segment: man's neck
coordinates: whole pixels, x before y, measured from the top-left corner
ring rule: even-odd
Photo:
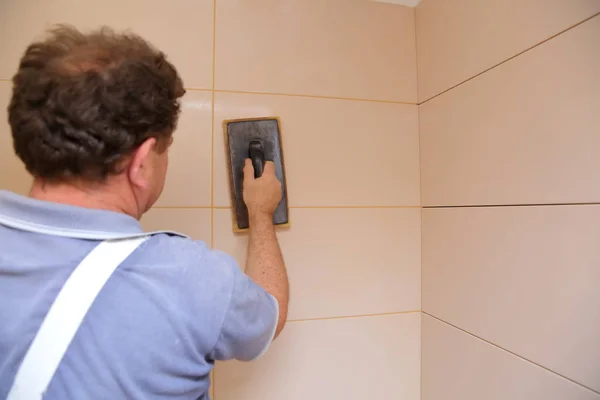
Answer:
[[[61,182],[59,183],[49,182],[36,178],[33,183],[29,195],[32,198],[39,200],[65,204],[87,208],[105,210],[123,213],[139,219],[137,207],[128,205],[136,205],[135,201],[128,201],[130,196],[123,195],[118,191],[110,190],[103,184],[93,184],[77,182]]]

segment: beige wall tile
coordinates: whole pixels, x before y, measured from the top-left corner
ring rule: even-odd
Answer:
[[[422,195],[424,205],[519,204],[600,202],[600,158],[597,151],[599,147],[600,105],[600,16],[585,23],[453,90],[420,106]]]
[[[419,310],[420,306],[420,209],[292,209],[290,214],[292,225],[289,229],[280,231],[279,236],[288,271],[291,287],[291,297],[289,319],[302,319]],[[215,210],[214,233],[215,247],[233,254],[243,268],[247,249],[247,234],[235,235],[232,231],[231,211],[226,209]]]
[[[423,285],[423,310],[452,324],[600,392],[600,347],[597,342],[600,335],[600,254],[598,244],[600,240],[600,206],[543,206],[533,207],[427,209],[423,211]]]
[[[561,377],[472,336],[424,314],[422,321],[422,400],[532,400],[536,399],[553,400],[599,400],[600,396]]]
[[[157,204],[159,206],[211,206],[211,158],[211,121],[212,113],[210,92],[188,91],[182,100],[181,114],[179,124],[174,136],[174,142],[169,151],[169,163],[166,186]]]
[[[193,209],[179,208],[175,209],[153,208],[146,213],[141,220],[141,224],[145,231],[154,231],[169,230],[184,234],[195,240],[204,241],[207,245],[211,245],[211,209]]]
[[[223,119],[252,117],[277,116],[281,117],[281,131],[290,206],[375,206],[419,205],[419,155],[417,106],[357,101],[249,94],[215,93],[215,206],[230,206],[230,199],[222,125]]]
[[[349,400],[378,399],[419,400],[420,342],[420,313],[289,323],[281,335],[262,358],[252,363],[227,362],[217,364],[215,400],[259,399],[264,400],[285,400],[313,399],[318,400],[341,399]]]
[[[0,19],[0,79],[10,78],[16,71],[18,60],[30,42],[44,34],[45,29],[56,23],[69,23],[81,29],[92,29],[104,24],[117,29],[129,29],[141,35],[167,54],[178,69],[184,80],[186,87],[212,88],[213,0],[176,0],[167,2],[159,0],[105,0],[101,2],[89,2],[74,0],[50,0],[44,1],[21,0],[3,2]]]
[[[0,190],[9,190],[24,195],[28,193],[31,186],[32,178],[26,170],[22,161],[14,153],[12,136],[10,127],[8,123],[7,107],[10,101],[12,90],[12,85],[8,82],[0,82],[0,183]]]
[[[497,64],[583,20],[600,11],[600,3],[596,0],[529,0],[525,1],[509,0],[422,0],[416,8],[416,17],[419,88],[419,100],[423,101]]]
[[[216,53],[216,88],[220,89],[295,94],[301,94],[410,102],[416,102],[416,59],[414,21],[414,10],[407,7],[363,1],[338,1],[300,0],[283,2],[276,0],[256,0],[249,2],[230,0],[218,0],[217,5]]]

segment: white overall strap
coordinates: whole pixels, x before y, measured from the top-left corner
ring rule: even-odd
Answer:
[[[27,352],[18,370],[12,387],[6,400],[41,400],[60,363],[79,327],[92,304],[106,282],[114,271],[138,246],[150,237],[146,236],[129,239],[103,241],[90,252],[72,273],[57,296]]]

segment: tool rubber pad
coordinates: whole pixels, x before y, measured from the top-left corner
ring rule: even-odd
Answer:
[[[261,142],[264,150],[265,160],[274,162],[276,175],[282,185],[282,199],[273,216],[274,225],[284,225],[289,224],[287,194],[279,125],[279,121],[275,118],[263,119],[241,120],[225,122],[227,149],[229,153],[230,186],[236,222],[233,227],[242,230],[249,228],[248,212],[242,196],[243,182],[243,170],[245,159],[249,157],[249,143],[255,139]]]

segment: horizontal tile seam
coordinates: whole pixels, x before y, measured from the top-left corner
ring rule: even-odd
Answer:
[[[364,102],[387,103],[391,104],[414,105],[418,105],[418,102],[412,102],[378,99],[360,98],[337,96],[316,95],[295,93],[275,92],[250,91],[242,90],[211,89],[205,88],[196,88],[190,87],[184,89],[191,91],[209,92],[231,94],[246,94],[255,95],[276,96],[295,97],[319,99],[342,100]]]
[[[464,208],[498,208],[521,207],[544,207],[579,206],[593,206],[600,205],[600,202],[575,202],[571,203],[526,203],[504,204],[493,204],[471,205],[446,205],[426,206],[422,206],[423,209],[441,209]]]
[[[478,208],[507,208],[530,207],[554,207],[577,206],[599,206],[600,202],[593,202],[589,203],[555,203],[525,204],[487,205],[468,205],[446,206],[290,206],[289,209],[424,209],[422,210],[433,209]],[[230,210],[233,208],[229,206],[154,206],[153,209],[209,209]]]
[[[421,206],[290,206],[289,209],[421,209]],[[209,209],[230,210],[233,208],[229,206],[155,206],[151,209]]]
[[[596,395],[600,395],[600,392],[597,391],[587,386],[561,374],[555,371],[536,362],[522,356],[503,347],[472,333],[449,322],[448,322],[441,318],[433,315],[425,311],[421,311],[421,313],[435,319],[436,320],[462,332],[470,336],[496,348],[542,369],[566,380],[582,388],[587,390]]]
[[[388,100],[377,99],[359,98],[336,96],[331,96],[317,95],[276,92],[245,91],[243,90],[227,90],[204,88],[186,87],[185,91],[193,91],[213,93],[245,94],[256,95],[284,96],[287,97],[296,97],[312,99],[323,99],[338,100],[364,102],[379,103],[390,104],[411,105],[418,106],[419,102],[412,102]],[[5,82],[10,83],[11,79],[0,79],[0,82]]]
[[[413,102],[390,100],[374,99],[355,97],[334,96],[316,95],[296,93],[274,92],[251,91],[239,90],[235,90],[215,89],[214,92],[217,93],[243,94],[264,95],[294,97],[320,99],[342,100],[351,101],[385,103],[393,104],[412,105],[418,105],[418,102]]]
[[[444,90],[416,104],[422,105],[432,100],[461,86],[466,83],[471,81],[482,75],[530,51],[575,28],[600,15],[600,11],[589,17],[570,26],[547,38],[535,44],[492,66]]]
[[[295,319],[291,319],[286,322],[288,323],[294,323],[307,322],[318,321],[341,320],[350,319],[365,318],[376,317],[389,316],[409,314],[420,313],[423,311],[421,310],[411,310],[407,311],[403,311],[382,313],[365,314],[349,315],[344,316],[324,317],[311,318]]]

